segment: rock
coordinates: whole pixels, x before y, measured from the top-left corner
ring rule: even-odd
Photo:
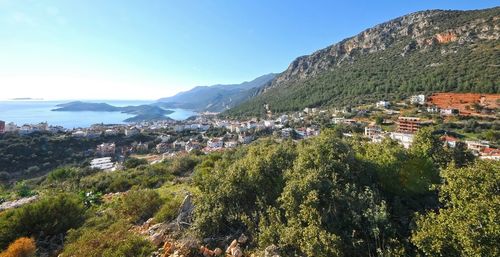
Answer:
[[[194,209],[194,205],[192,203],[192,196],[189,194],[187,194],[183,201],[181,205],[179,214],[176,219],[176,223],[179,228],[183,225],[190,225],[191,223],[192,213]]]
[[[243,253],[240,247],[238,246],[237,246],[231,249],[231,256],[236,257],[242,257],[243,255]]]
[[[235,240],[237,239],[233,240],[226,250],[226,253],[231,254],[231,250],[237,246],[237,240]]]
[[[237,241],[238,243],[242,244],[246,244],[247,240],[248,242],[248,238],[245,234],[241,234]]]
[[[215,256],[221,256],[223,254],[223,250],[219,248],[215,248],[214,252]]]
[[[264,257],[273,257],[280,256],[279,253],[279,248],[275,245],[273,244],[265,248],[264,255]]]
[[[0,211],[1,211],[13,208],[17,208],[23,205],[33,202],[38,199],[38,195],[34,195],[34,196],[22,198],[14,201],[10,201],[6,202],[0,204]]]
[[[155,245],[158,246],[162,244],[164,240],[164,234],[162,232],[159,232],[155,233],[149,237],[150,241]]]

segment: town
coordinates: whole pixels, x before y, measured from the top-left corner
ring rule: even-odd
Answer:
[[[421,128],[427,126],[434,126],[446,146],[451,148],[463,145],[480,159],[500,160],[500,152],[498,148],[500,124],[496,116],[500,99],[500,95],[436,93],[430,96],[415,95],[400,102],[392,102],[381,100],[373,104],[353,107],[325,109],[317,108],[306,108],[302,111],[283,114],[275,114],[271,112],[272,107],[266,106],[268,112],[264,118],[253,118],[245,120],[225,119],[220,117],[215,113],[207,113],[182,121],[169,120],[112,125],[96,124],[88,128],[65,129],[58,126],[51,126],[47,123],[18,125],[0,121],[0,133],[17,133],[27,135],[38,132],[50,133],[58,137],[90,138],[97,139],[101,136],[114,136],[113,138],[131,138],[138,135],[148,135],[147,141],[134,141],[130,144],[117,146],[116,142],[103,142],[86,151],[87,156],[94,157],[90,164],[90,169],[111,170],[121,169],[123,161],[129,157],[145,159],[150,163],[155,163],[180,154],[196,151],[207,153],[232,149],[240,145],[246,145],[259,138],[272,136],[280,140],[299,140],[317,136],[323,127],[337,127],[345,137],[361,136],[374,143],[378,143],[387,138],[397,141],[406,148],[410,147],[416,132]]]

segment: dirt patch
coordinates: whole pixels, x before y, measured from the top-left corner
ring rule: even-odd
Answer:
[[[500,107],[500,94],[489,94],[467,93],[435,93],[428,98],[428,104],[437,106],[442,109],[458,109],[461,115],[481,115],[481,111],[482,109],[493,111]],[[481,110],[475,110],[477,106],[481,106]]]

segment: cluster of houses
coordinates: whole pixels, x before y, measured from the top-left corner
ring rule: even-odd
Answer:
[[[47,122],[43,122],[36,124],[25,124],[21,126],[19,126],[16,124],[12,122],[8,123],[5,122],[0,120],[0,134],[10,132],[16,132],[22,135],[28,135],[37,132],[44,132],[57,133],[67,131],[61,126],[49,126]]]

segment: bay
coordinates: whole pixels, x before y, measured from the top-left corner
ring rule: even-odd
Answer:
[[[129,114],[125,114],[120,112],[94,112],[90,111],[74,112],[59,112],[51,111],[61,104],[71,102],[71,100],[51,101],[18,100],[14,101],[0,101],[0,119],[8,123],[13,122],[20,126],[24,124],[34,124],[42,122],[46,122],[50,125],[59,126],[70,129],[88,127],[94,124],[104,123],[105,124],[125,124],[124,120],[134,116]],[[132,106],[155,103],[154,101],[134,100],[84,100],[84,102],[105,103],[119,107],[128,106]],[[183,109],[170,109],[175,112],[165,115],[175,120],[183,120],[196,114],[195,112]]]

